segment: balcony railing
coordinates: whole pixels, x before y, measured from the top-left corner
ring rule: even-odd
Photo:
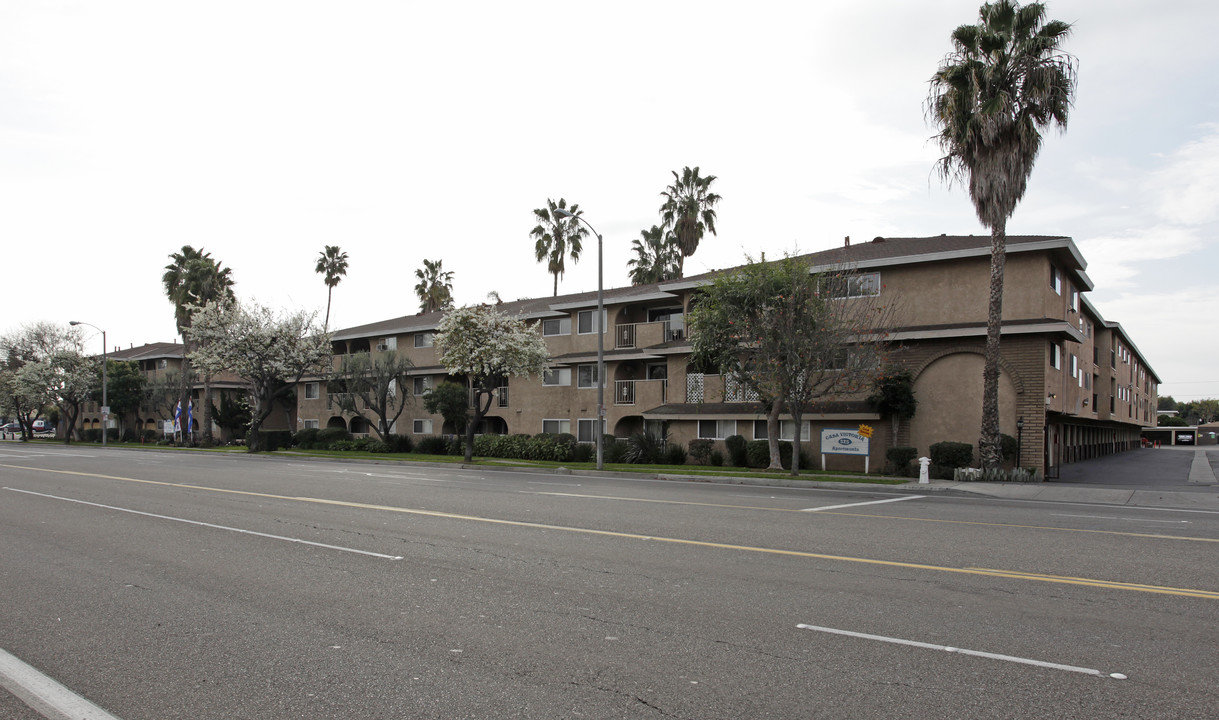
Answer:
[[[495,398],[495,405],[500,408],[505,408],[509,406],[509,386],[500,386],[495,388],[493,394]],[[469,400],[471,409],[477,407],[478,397],[478,391],[471,389],[469,392]]]
[[[652,379],[650,380],[616,380],[614,384],[614,391],[613,404],[619,406],[634,406],[637,401],[637,391],[645,394],[644,401],[649,402],[654,401],[655,397],[647,398],[648,388],[659,383],[659,394],[658,405],[667,402],[667,379]],[[641,383],[649,383],[640,388]]]
[[[685,339],[685,327],[684,318],[677,319],[640,323],[624,323],[615,325],[615,349],[632,349],[638,347],[641,343],[645,346],[655,344],[665,343]]]
[[[756,389],[747,385],[738,378],[731,376],[725,376],[724,402],[758,402],[760,398]]]

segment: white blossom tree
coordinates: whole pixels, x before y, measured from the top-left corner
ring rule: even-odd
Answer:
[[[213,374],[223,371],[234,372],[246,381],[251,403],[251,419],[248,446],[251,453],[260,450],[259,433],[262,424],[273,411],[275,402],[288,397],[306,374],[322,374],[331,355],[330,335],[315,325],[316,314],[303,311],[281,315],[268,308],[252,303],[247,306],[235,301],[221,301],[194,308],[189,332],[195,347],[189,355],[191,361],[200,371]]]
[[[450,375],[465,375],[471,390],[474,414],[466,428],[465,461],[471,462],[475,430],[488,411],[496,388],[509,376],[541,375],[550,360],[545,342],[536,328],[529,328],[520,320],[500,313],[494,306],[481,305],[463,307],[448,312],[439,324],[435,339],[441,361]]]
[[[333,391],[338,393],[338,403],[341,409],[359,416],[371,426],[383,442],[387,439],[395,422],[399,419],[412,395],[405,389],[413,363],[404,355],[398,355],[395,350],[389,350],[375,355],[365,352],[347,356],[339,369],[328,380]]]
[[[32,424],[48,406],[57,405],[63,414],[61,425],[66,421],[65,433],[69,438],[81,405],[88,399],[89,391],[97,386],[93,362],[83,356],[81,333],[78,329],[64,327],[44,321],[26,325],[17,331],[0,337],[0,411],[14,415],[22,425],[23,440],[32,437]]]

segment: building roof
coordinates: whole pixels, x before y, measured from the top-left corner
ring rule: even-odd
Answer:
[[[183,357],[184,346],[176,342],[172,343],[158,342],[125,349],[119,349],[108,353],[108,357],[115,360],[132,361],[167,358],[168,359],[179,359]]]

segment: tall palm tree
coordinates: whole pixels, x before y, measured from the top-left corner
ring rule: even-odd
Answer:
[[[565,271],[565,259],[569,254],[573,262],[578,262],[582,249],[582,240],[591,233],[577,218],[583,213],[574,202],[569,208],[562,197],[557,204],[551,199],[547,199],[547,207],[533,210],[538,225],[529,233],[535,240],[535,257],[538,262],[547,262],[549,271],[554,277],[554,295],[557,296],[557,287],[559,278]],[[555,214],[555,210],[563,210],[571,215],[565,218]]]
[[[1001,461],[998,404],[999,358],[1006,224],[1023,195],[1042,141],[1041,132],[1049,127],[1066,128],[1076,82],[1075,59],[1060,48],[1072,26],[1062,21],[1046,21],[1044,4],[1034,2],[1023,6],[1011,0],[999,0],[981,5],[978,25],[962,25],[952,32],[953,47],[931,79],[926,111],[940,130],[936,137],[944,154],[936,166],[946,181],[966,183],[979,220],[991,230],[991,269],[984,376],[983,415],[979,446],[984,468],[999,468]]]
[[[672,241],[671,234],[667,235],[661,227],[655,225],[649,230],[641,230],[641,238],[632,240],[632,248],[636,256],[628,261],[629,275],[633,285],[639,285],[666,281],[680,277],[679,268],[680,253]]]
[[[332,291],[346,274],[348,263],[348,256],[346,252],[342,252],[339,246],[327,246],[319,255],[314,271],[324,275],[324,282],[328,289],[328,297],[327,308],[324,325],[324,329],[328,329],[328,322],[331,305]]]
[[[168,298],[174,306],[177,328],[183,339],[184,355],[182,367],[182,383],[180,401],[184,413],[190,402],[190,363],[187,355],[193,348],[189,330],[191,325],[192,307],[204,305],[221,300],[232,300],[234,296],[232,289],[234,284],[230,268],[225,268],[208,253],[187,245],[179,251],[170,255],[171,263],[165,267],[162,282]],[[201,413],[202,442],[206,447],[212,444],[211,410],[212,402],[211,377],[204,377],[204,395]]]
[[[421,302],[421,312],[429,312],[443,309],[452,306],[452,281],[453,271],[442,271],[442,260],[432,261],[424,259],[423,263],[424,267],[415,271],[415,275],[419,280],[414,289],[417,296]]]
[[[715,207],[722,197],[710,191],[710,186],[717,178],[712,175],[701,177],[699,168],[686,166],[680,175],[673,170],[674,182],[661,193],[665,200],[660,209],[664,229],[673,234],[674,241],[680,252],[678,263],[678,278],[684,275],[684,259],[694,254],[705,233],[717,234],[715,226],[716,216]]]

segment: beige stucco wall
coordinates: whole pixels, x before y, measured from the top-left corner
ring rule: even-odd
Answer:
[[[982,377],[984,357],[979,353],[963,352],[945,356],[934,361],[916,378],[915,391],[919,406],[911,431],[911,445],[917,447],[921,457],[927,455],[932,444],[943,441],[963,442],[973,445],[977,449],[982,416]],[[999,384],[1000,432],[1014,437],[1016,433],[1016,392],[1010,376],[1001,371]]]

